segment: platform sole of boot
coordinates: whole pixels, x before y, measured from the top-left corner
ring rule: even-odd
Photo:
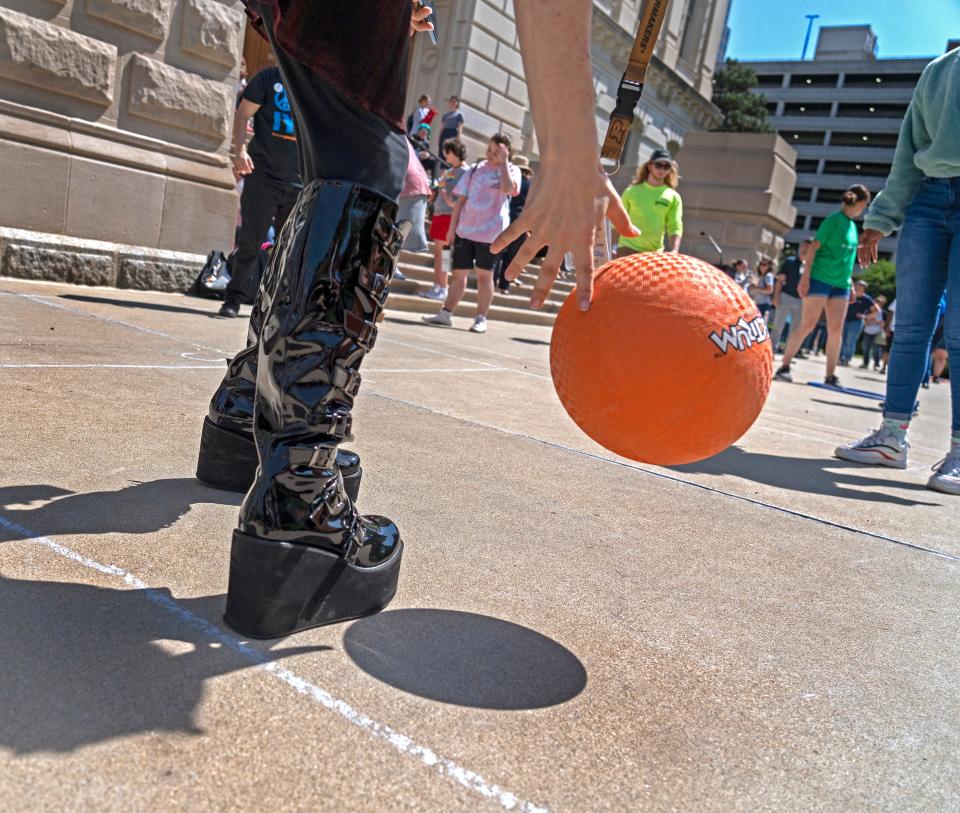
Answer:
[[[260,639],[276,638],[320,626],[346,621],[374,614],[386,607],[396,594],[403,548],[402,541],[390,559],[376,567],[362,568],[349,563],[341,555],[318,548],[292,543],[269,541],[235,530],[232,543],[228,592],[224,620],[232,629],[249,638]]]
[[[251,435],[232,431],[219,426],[206,417],[203,424],[196,476],[199,480],[215,488],[244,493],[248,491],[254,479],[258,463],[257,450]],[[362,476],[362,469],[356,454],[348,452],[338,452],[338,462],[346,491],[352,502],[356,503]]]

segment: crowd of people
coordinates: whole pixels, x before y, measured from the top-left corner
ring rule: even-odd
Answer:
[[[845,190],[840,208],[822,220],[813,238],[802,241],[796,253],[780,261],[764,256],[753,271],[742,258],[723,270],[745,289],[768,324],[775,353],[782,355],[774,376],[778,381],[793,381],[792,360],[824,353],[826,386],[843,388],[836,368],[850,366],[861,353],[860,368],[892,373],[882,428],[865,439],[836,449],[839,457],[889,465],[906,464],[906,432],[915,402],[910,390],[942,381],[948,362],[948,249],[940,247],[951,227],[940,222],[955,190],[955,179],[925,174],[925,167],[939,174],[942,164],[960,160],[945,152],[930,156],[931,130],[943,116],[936,104],[915,94],[897,149],[897,156],[886,189],[874,201],[868,188],[858,183]],[[433,282],[420,296],[441,303],[438,312],[423,319],[429,325],[449,327],[466,290],[469,275],[476,274],[477,305],[470,331],[484,334],[494,294],[508,294],[526,234],[519,234],[497,252],[491,245],[522,213],[534,173],[526,156],[516,155],[509,134],[493,133],[483,156],[471,161],[463,138],[464,117],[458,97],[450,97],[441,116],[425,93],[406,119],[408,164],[398,217],[412,223],[403,247],[426,252],[432,239]],[[239,124],[235,132],[238,175],[248,176],[242,201],[243,223],[233,264],[234,274],[221,315],[235,316],[240,301],[252,299],[258,280],[254,262],[266,225],[281,229],[300,187],[292,122],[277,68],[267,68],[241,89],[237,120],[254,119],[254,137],[247,149]],[[615,239],[617,257],[652,251],[680,251],[683,234],[683,213],[678,164],[667,150],[658,149],[643,163],[619,200],[631,223]],[[871,293],[866,280],[853,278],[859,260],[864,268],[875,259],[878,240],[903,225],[899,265],[925,269],[910,274],[906,298],[901,294],[899,342],[894,342],[898,303]],[[933,62],[921,81],[931,99],[945,93],[958,59],[950,54]],[[960,493],[957,425],[941,480]],[[865,227],[862,238],[856,222],[865,215]]]

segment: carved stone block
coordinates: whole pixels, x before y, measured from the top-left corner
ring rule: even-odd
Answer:
[[[0,7],[0,77],[23,83],[106,106],[112,102],[117,58],[117,47],[35,18]]]
[[[215,0],[186,0],[183,10],[181,44],[183,50],[206,59],[233,68],[240,51],[244,20],[244,15],[236,4],[226,5]]]
[[[135,53],[131,61],[131,76],[128,109],[130,113],[166,125],[221,140],[227,136],[232,114],[233,95],[231,88],[222,83],[205,79],[195,74],[180,70]]]
[[[172,0],[87,0],[86,6],[88,14],[119,26],[142,34],[159,41],[164,39],[169,22],[172,5]]]

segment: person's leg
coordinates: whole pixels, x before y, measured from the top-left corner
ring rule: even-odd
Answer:
[[[449,287],[447,299],[444,301],[443,309],[453,314],[453,312],[462,299],[466,289],[468,276],[470,269],[464,268],[454,268],[451,273],[452,277]]]
[[[871,355],[876,338],[876,334],[865,333],[863,333],[862,348],[863,360],[861,365],[861,369],[866,369],[868,368]]]
[[[377,337],[376,320],[383,307],[404,236],[395,224],[398,197],[408,161],[405,135],[367,107],[356,93],[351,99],[330,80],[294,60],[272,41],[296,120],[305,186],[275,248],[268,276],[260,292],[263,320],[256,361],[256,398],[252,423],[260,462],[253,483],[240,509],[239,529],[234,532],[225,621],[240,632],[251,637],[273,637],[378,611],[392,599],[398,581],[402,544],[396,526],[386,518],[360,516],[346,490],[338,463],[338,444],[350,436],[352,406],[360,385],[359,367]],[[396,8],[396,24],[403,28],[395,43],[405,56],[408,47],[409,9]],[[273,41],[272,4],[260,3],[267,30]],[[363,30],[337,34],[350,42],[363,38]],[[395,63],[393,52],[378,54],[383,65]],[[402,108],[402,98],[389,106]]]
[[[775,309],[773,323],[770,330],[774,352],[778,351],[784,334],[788,319],[792,314],[794,309],[791,300],[796,300],[799,306],[799,299],[785,294],[781,294],[780,305]]]
[[[246,177],[240,203],[241,211],[241,224],[238,231],[238,246],[231,259],[231,278],[225,293],[225,300],[220,314],[226,316],[237,316],[240,303],[252,300],[258,288],[260,279],[260,262],[259,251],[278,206],[278,187],[255,172]]]
[[[847,301],[839,297],[832,297],[827,300],[825,307],[827,320],[826,375],[827,380],[834,377],[836,368],[840,353],[840,346],[843,338],[844,320],[847,309]]]
[[[912,415],[921,383],[926,373],[930,343],[936,324],[939,303],[946,285],[948,265],[953,237],[945,222],[947,203],[946,195],[941,193],[939,184],[928,184],[923,186],[908,210],[898,246],[898,268],[911,270],[899,275],[897,281],[896,337],[890,349],[884,416],[908,424]]]
[[[434,274],[433,283],[435,287],[442,289],[447,288],[447,272],[445,266],[445,262],[444,251],[447,245],[445,241],[434,238],[434,245],[433,249],[434,259]]]
[[[494,287],[493,272],[490,270],[485,270],[478,267],[477,272],[478,287],[477,316],[486,317],[493,300],[494,294]]]
[[[861,324],[859,320],[853,321],[844,320],[842,327],[842,341],[839,355],[839,359],[842,364],[848,363],[854,357],[856,341],[858,337]]]
[[[938,348],[933,351],[932,372],[934,379],[940,379],[946,367],[948,356],[947,350],[943,348]]]
[[[782,368],[788,368],[804,340],[815,329],[826,302],[826,296],[807,296],[803,300],[800,322],[796,329],[792,327],[782,361]]]

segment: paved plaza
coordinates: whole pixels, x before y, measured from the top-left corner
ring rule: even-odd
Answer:
[[[228,357],[244,345],[245,322],[212,318],[219,303],[178,295],[0,279],[0,806],[5,810],[535,811],[946,811],[960,809],[960,532],[960,500],[923,487],[946,448],[949,404],[946,384],[923,392],[907,471],[861,467],[831,458],[832,448],[877,426],[878,401],[805,385],[823,378],[823,360],[798,362],[795,385],[776,383],[763,415],[735,447],[705,462],[667,469],[619,460],[584,436],[563,412],[550,382],[548,327],[491,322],[487,335],[425,327],[414,314],[391,311],[367,360],[353,428],[364,468],[360,507],[396,520],[406,544],[399,594],[380,615],[268,642],[245,641],[222,624],[229,546],[241,496],[204,486],[193,478],[202,417]],[[883,377],[857,368],[839,370],[847,385],[882,394]]]

